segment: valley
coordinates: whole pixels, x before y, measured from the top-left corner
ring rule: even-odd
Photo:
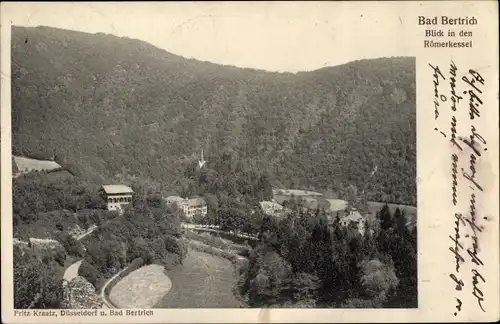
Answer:
[[[408,57],[384,58],[358,61],[308,72],[279,73],[225,66],[182,58],[141,41],[104,34],[91,34],[46,27],[12,27],[12,150],[14,155],[54,161],[76,176],[80,175],[97,182],[127,182],[140,181],[155,190],[185,191],[184,171],[192,164],[196,166],[199,153],[203,150],[208,166],[226,154],[247,162],[253,168],[266,169],[273,187],[303,188],[309,191],[332,191],[345,200],[349,185],[355,185],[371,201],[381,201],[407,205],[416,205],[415,174],[416,170],[415,59]]]
[[[139,40],[99,33],[93,34],[40,26],[12,28],[12,123],[14,264],[15,308],[188,308],[291,307],[347,308],[360,304],[372,309],[397,305],[405,308],[417,306],[416,197],[416,146],[415,57],[397,57],[362,60],[306,72],[281,73],[219,65],[178,56]],[[125,188],[129,191],[109,196],[105,188]]]

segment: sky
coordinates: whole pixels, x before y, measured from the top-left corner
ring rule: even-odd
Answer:
[[[161,3],[19,3],[13,4],[3,3],[13,25],[30,26],[48,26],[94,33],[100,32],[143,40],[167,51],[185,57],[221,64],[283,72],[309,71],[327,66],[333,66],[364,58],[411,55],[410,42],[404,42],[404,35],[408,35],[408,28],[414,28],[414,15],[408,6],[386,2],[259,2]]]

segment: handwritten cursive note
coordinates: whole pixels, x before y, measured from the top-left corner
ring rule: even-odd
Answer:
[[[432,88],[435,126],[434,130],[449,141],[450,145],[451,182],[450,199],[453,205],[454,225],[449,236],[450,242],[449,250],[453,261],[453,269],[448,275],[454,286],[455,292],[453,297],[455,300],[453,313],[456,317],[465,307],[463,293],[471,294],[476,302],[476,306],[485,313],[484,302],[487,297],[483,290],[487,280],[482,272],[485,262],[481,254],[481,235],[483,228],[476,204],[478,198],[484,190],[479,178],[480,171],[477,164],[487,149],[487,142],[476,126],[483,106],[482,89],[486,82],[479,72],[471,68],[463,69],[451,60],[448,66],[440,66],[436,64],[428,63],[433,82]],[[468,110],[468,121],[461,118],[464,109]],[[471,265],[461,272],[464,263]],[[468,129],[467,134],[462,130]]]

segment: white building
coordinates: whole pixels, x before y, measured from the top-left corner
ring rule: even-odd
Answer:
[[[132,202],[133,191],[130,187],[123,185],[102,185],[101,192],[104,196],[107,205],[107,209],[111,211],[117,211],[122,214],[124,207]]]
[[[340,224],[345,227],[358,231],[361,235],[365,235],[366,225],[366,221],[364,217],[355,209],[353,208],[348,214],[340,219]]]
[[[273,199],[274,200],[268,201],[262,201],[261,200],[260,205],[265,214],[272,216],[273,216],[283,211],[283,206],[279,204]]]
[[[204,199],[202,198],[189,198],[191,199],[187,199],[187,217],[191,218],[196,215],[201,215],[202,217],[206,215],[207,213],[207,205]]]
[[[188,209],[187,203],[186,199],[183,198],[179,196],[170,196],[164,199],[168,207],[169,206],[175,206],[181,210],[184,215],[187,215]]]
[[[201,198],[184,198],[177,196],[170,196],[164,199],[168,205],[173,205],[177,206],[187,218],[191,218],[196,215],[201,215],[203,218],[207,213],[207,205],[205,199]]]

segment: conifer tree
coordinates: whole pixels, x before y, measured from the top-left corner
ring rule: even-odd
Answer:
[[[378,214],[377,215],[377,216],[380,221],[380,227],[382,231],[388,230],[392,223],[391,220],[391,215],[388,204],[385,204]]]

